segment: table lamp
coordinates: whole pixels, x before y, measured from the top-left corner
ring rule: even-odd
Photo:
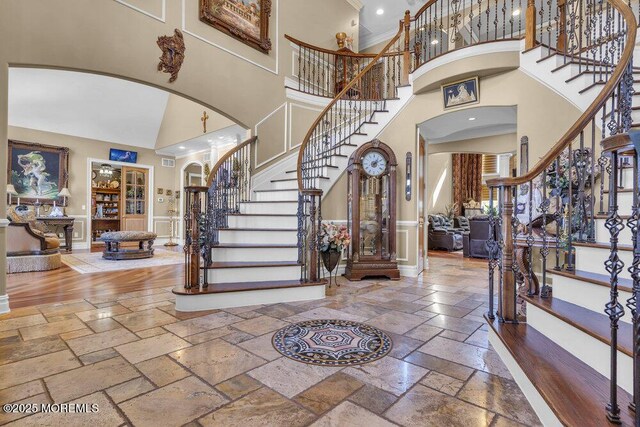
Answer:
[[[61,195],[63,198],[63,206],[67,207],[66,206],[67,197],[71,197],[71,195],[67,187],[63,188],[58,194],[59,198]]]
[[[6,191],[9,196],[9,206],[11,206],[12,202],[12,195],[16,195],[18,194],[16,190],[15,189],[14,185],[10,184],[7,184],[6,189]]]

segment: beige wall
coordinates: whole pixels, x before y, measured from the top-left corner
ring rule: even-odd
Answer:
[[[517,133],[495,139],[499,142],[500,152],[513,151],[522,136],[528,135],[530,143],[529,149],[530,167],[552,146],[577,119],[579,112],[574,106],[540,83],[518,70],[480,78],[480,103],[468,108],[475,108],[481,106],[510,106],[517,105]],[[442,104],[440,90],[417,94],[409,103],[391,122],[377,138],[391,146],[399,160],[398,171],[398,219],[410,223],[417,221],[418,216],[415,196],[409,203],[403,198],[405,173],[404,154],[408,151],[417,153],[416,134],[417,125],[429,119],[445,114]],[[323,218],[346,218],[346,181],[343,176],[323,199]],[[468,147],[478,147],[484,141],[470,141]],[[415,260],[415,249],[409,258]],[[458,152],[460,148],[451,143],[450,148],[455,147]],[[414,174],[413,188],[417,189]],[[518,88],[510,91],[506,88]],[[507,147],[513,147],[507,150],[502,149]]]
[[[428,145],[428,154],[445,153],[471,153],[494,154],[499,154],[503,153],[514,152],[518,150],[518,138],[516,133],[507,134],[476,138],[460,141],[454,141],[445,143],[431,144]]]
[[[427,171],[427,182],[426,184],[428,196],[427,203],[427,214],[440,213],[444,212],[447,205],[451,204],[453,199],[452,188],[453,183],[452,178],[453,173],[452,168],[452,158],[450,153],[441,153],[439,154],[432,154],[428,156]]]
[[[156,142],[155,148],[160,149],[181,142],[197,137],[203,134],[203,124],[201,120],[204,110],[210,118],[207,121],[207,133],[222,129],[236,124],[233,121],[209,109],[182,97],[178,96],[174,94],[170,94],[165,111]]]
[[[193,100],[232,119],[248,128],[252,128],[285,101],[284,76],[290,73],[292,49],[284,38],[285,32],[318,46],[334,47],[336,31],[355,32],[349,23],[358,19],[358,12],[345,0],[281,0],[273,2],[270,33],[274,48],[268,56],[198,21],[197,0],[172,1],[152,0],[128,0],[144,13],[115,1],[58,0],[54,3],[38,0],[5,0],[0,3],[0,81],[0,161],[6,165],[8,66],[37,66],[93,72],[121,77],[159,87]],[[186,54],[178,79],[170,84],[168,74],[156,71],[160,52],[156,44],[157,36],[173,34],[175,27],[184,31]],[[4,228],[0,228],[0,297],[6,293]],[[0,173],[0,188],[6,186],[6,176]],[[0,201],[0,209],[5,210],[5,201]],[[183,28],[183,2],[185,12]]]
[[[69,148],[69,182],[68,187],[72,196],[68,201],[67,214],[76,217],[76,225],[74,229],[74,241],[79,242],[85,241],[89,231],[90,207],[87,203],[87,195],[90,190],[88,171],[88,159],[93,158],[103,160],[109,160],[109,148],[115,148],[138,151],[138,164],[143,165],[154,166],[154,184],[150,194],[154,201],[153,206],[153,217],[167,217],[168,204],[166,196],[157,196],[157,188],[170,189],[177,189],[174,178],[175,168],[162,167],[161,162],[162,156],[159,156],[152,150],[77,137],[16,127],[8,127],[8,138],[28,142],[32,142]],[[167,233],[162,224],[158,233],[161,238]],[[164,197],[164,202],[160,203],[157,198]]]

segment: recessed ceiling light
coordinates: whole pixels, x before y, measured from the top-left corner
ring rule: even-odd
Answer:
[[[431,41],[431,44],[434,45],[438,44],[440,42],[436,39],[435,39]]]
[[[376,10],[376,14],[379,15],[383,15],[384,13],[384,9],[380,8]]]
[[[469,117],[468,119],[469,121],[473,121],[477,119],[474,117]]]
[[[512,13],[513,16],[519,16],[521,12],[522,11],[518,8],[519,9],[515,9]]]
[[[181,150],[183,150],[187,147],[182,146],[177,147]]]
[[[210,143],[214,141],[212,139],[208,139],[208,140],[206,141]]]

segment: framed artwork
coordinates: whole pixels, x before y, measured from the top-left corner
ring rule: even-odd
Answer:
[[[268,54],[271,49],[271,42],[269,38],[269,19],[271,12],[271,0],[199,0],[200,20],[258,50]]]
[[[69,148],[45,145],[27,142],[8,140],[8,172],[7,181],[14,185],[21,204],[34,204],[37,200],[42,204],[60,203],[63,198],[59,196],[60,191],[68,186],[68,168]]]
[[[171,189],[167,189],[166,192],[166,196],[170,196],[169,197],[173,195],[173,191]]]
[[[474,104],[479,102],[479,90],[478,77],[474,77],[469,79],[459,81],[446,84],[442,86],[442,91],[444,107],[446,109],[467,105]]]
[[[159,195],[163,195],[164,191],[163,188],[158,188],[157,190],[157,194]]]
[[[109,160],[114,161],[124,162],[131,163],[137,163],[137,152],[133,151],[129,151],[111,148],[109,156]]]

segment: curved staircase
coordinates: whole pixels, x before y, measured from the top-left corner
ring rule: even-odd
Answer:
[[[564,2],[482,1],[466,3],[456,0],[430,0],[412,17],[407,13],[397,33],[376,56],[325,50],[288,38],[300,47],[297,70],[298,90],[316,98],[316,104],[325,106],[301,143],[297,155],[280,161],[257,179],[252,174],[254,138],[235,148],[216,164],[206,187],[186,188],[191,207],[186,216],[188,235],[185,246],[187,273],[184,286],[175,289],[177,310],[193,310],[319,298],[324,296],[317,242],[322,216],[322,198],[345,169],[348,157],[358,145],[375,138],[412,97],[410,74],[433,59],[462,48],[483,43],[524,38],[520,69],[557,91],[584,112],[577,121],[529,172],[518,177],[490,181],[491,203],[498,213],[490,216],[491,229],[489,271],[488,321],[491,341],[545,425],[595,426],[618,424],[640,427],[640,418],[630,406],[640,398],[639,356],[640,322],[636,302],[640,297],[640,252],[637,229],[640,219],[638,150],[633,129],[640,128],[640,68],[633,67],[637,23],[632,10],[622,0],[568,0]],[[516,211],[526,188],[540,190],[542,203],[534,207],[532,191],[528,192],[528,217]],[[340,62],[358,71],[348,76],[320,65]],[[526,20],[513,18],[526,8]],[[576,183],[562,188],[562,181]]]

